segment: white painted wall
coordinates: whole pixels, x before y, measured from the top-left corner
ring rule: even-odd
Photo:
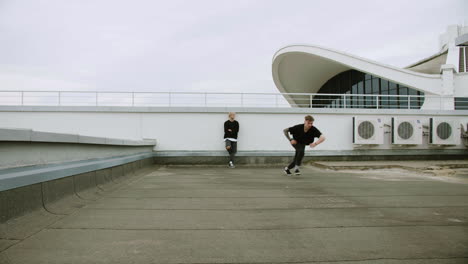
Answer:
[[[459,73],[458,75],[457,73],[454,81],[455,83],[455,91],[454,96],[459,97],[468,97],[468,73]]]
[[[0,111],[0,127],[33,129],[39,131],[73,133],[92,136],[135,139],[154,138],[158,141],[157,150],[224,150],[223,135],[223,123],[227,118],[227,114],[223,112],[183,112],[179,113],[161,112],[141,112],[137,113],[119,112],[8,112]],[[240,123],[240,130],[238,147],[239,151],[262,150],[292,150],[283,133],[283,129],[303,122],[304,113],[266,113],[242,112],[238,114],[237,119]],[[409,116],[402,114],[393,114],[389,111],[360,111],[362,114],[352,113],[334,113],[338,110],[315,110],[311,113],[316,119],[315,126],[320,129],[327,138],[326,142],[315,149],[320,150],[351,150],[356,148],[352,143],[352,117],[357,115],[364,116],[377,116],[382,118],[385,123],[391,125],[391,116]],[[468,115],[461,115],[462,111],[451,111],[444,114],[430,114],[420,111],[412,111],[423,120],[423,125],[429,126],[429,117],[453,118],[466,126],[468,122]],[[390,134],[384,134],[385,144],[372,149],[385,149],[400,148],[391,145]],[[428,137],[424,137],[424,145],[407,147],[413,149],[428,149]],[[448,149],[461,149],[466,147],[461,145],[447,148]],[[385,131],[391,131],[388,126]]]

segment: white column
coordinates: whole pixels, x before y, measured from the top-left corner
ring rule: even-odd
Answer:
[[[442,82],[442,91],[441,96],[442,94],[441,103],[441,110],[454,110],[454,92],[455,88],[454,79],[454,72],[456,72],[456,67],[452,64],[445,64],[441,66]]]

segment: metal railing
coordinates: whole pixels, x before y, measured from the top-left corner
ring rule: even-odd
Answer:
[[[0,105],[25,106],[112,106],[135,107],[272,107],[276,108],[281,107],[287,108],[294,107],[319,108],[357,108],[380,109],[419,109],[425,101],[430,99],[432,104],[439,104],[439,109],[443,109],[444,100],[447,97],[437,96],[360,94],[286,93],[224,93],[202,92],[112,92],[82,91],[0,91]],[[468,109],[468,99],[461,104]]]

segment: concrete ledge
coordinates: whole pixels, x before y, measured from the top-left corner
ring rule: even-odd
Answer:
[[[86,136],[78,135],[78,143],[89,144],[98,144],[105,145],[106,143],[106,138],[96,137]]]
[[[93,144],[104,145],[133,146],[156,146],[156,139],[134,140],[121,139],[98,137],[86,136],[76,134],[58,133],[36,131],[27,129],[7,128],[0,128],[0,141],[16,141],[39,142],[69,143]]]
[[[120,139],[105,138],[105,140],[106,144],[111,145],[122,145],[124,144],[124,140]]]
[[[9,168],[53,164],[63,164],[68,162],[77,161],[108,158],[119,156],[124,156],[145,153],[152,153],[154,146],[136,146],[114,145],[88,144],[67,143],[53,142],[38,142],[16,141],[0,141],[0,170]]]
[[[31,129],[6,129],[0,128],[0,140],[9,141],[31,141],[31,137],[32,131]]]
[[[377,149],[373,150],[369,149],[361,150],[316,150],[306,151],[305,156],[318,157],[343,156],[359,156],[357,157],[366,156],[404,156],[427,155],[443,156],[458,155],[468,155],[468,149],[389,149]],[[191,151],[176,150],[172,151],[154,151],[154,157],[186,157],[207,156],[205,157],[214,156],[228,156],[227,151]],[[289,156],[294,155],[295,151],[239,151],[236,155],[240,157],[251,157],[263,156],[267,157],[282,156]]]
[[[70,143],[78,143],[78,135],[70,134],[55,133],[47,132],[32,131],[31,134],[31,141],[36,142],[51,142]]]
[[[328,151],[324,150],[318,151],[307,151],[303,162],[324,161],[353,161],[392,160],[403,160],[448,159],[468,159],[468,150],[461,149],[441,150],[358,150],[336,151]],[[226,151],[156,151],[154,154],[154,163],[163,165],[178,164],[178,165],[185,164],[226,164],[228,161],[228,155]],[[236,161],[237,164],[265,165],[283,165],[290,162],[294,155],[294,151],[238,151]]]
[[[0,191],[12,189],[33,184],[54,180],[65,177],[98,170],[117,166],[139,160],[153,157],[153,153],[144,153],[133,155],[94,160],[88,160],[73,162],[62,164],[23,167],[0,170]]]

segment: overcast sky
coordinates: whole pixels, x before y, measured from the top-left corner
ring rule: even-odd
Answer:
[[[64,90],[140,91],[277,92],[271,74],[272,55],[281,47],[291,44],[314,44],[329,47],[381,62],[401,67],[438,52],[438,36],[451,24],[468,24],[468,0],[425,0],[417,1],[335,0],[275,1],[271,0],[253,1],[225,0],[202,1],[134,1],[100,0],[78,1],[0,0],[0,90]]]

